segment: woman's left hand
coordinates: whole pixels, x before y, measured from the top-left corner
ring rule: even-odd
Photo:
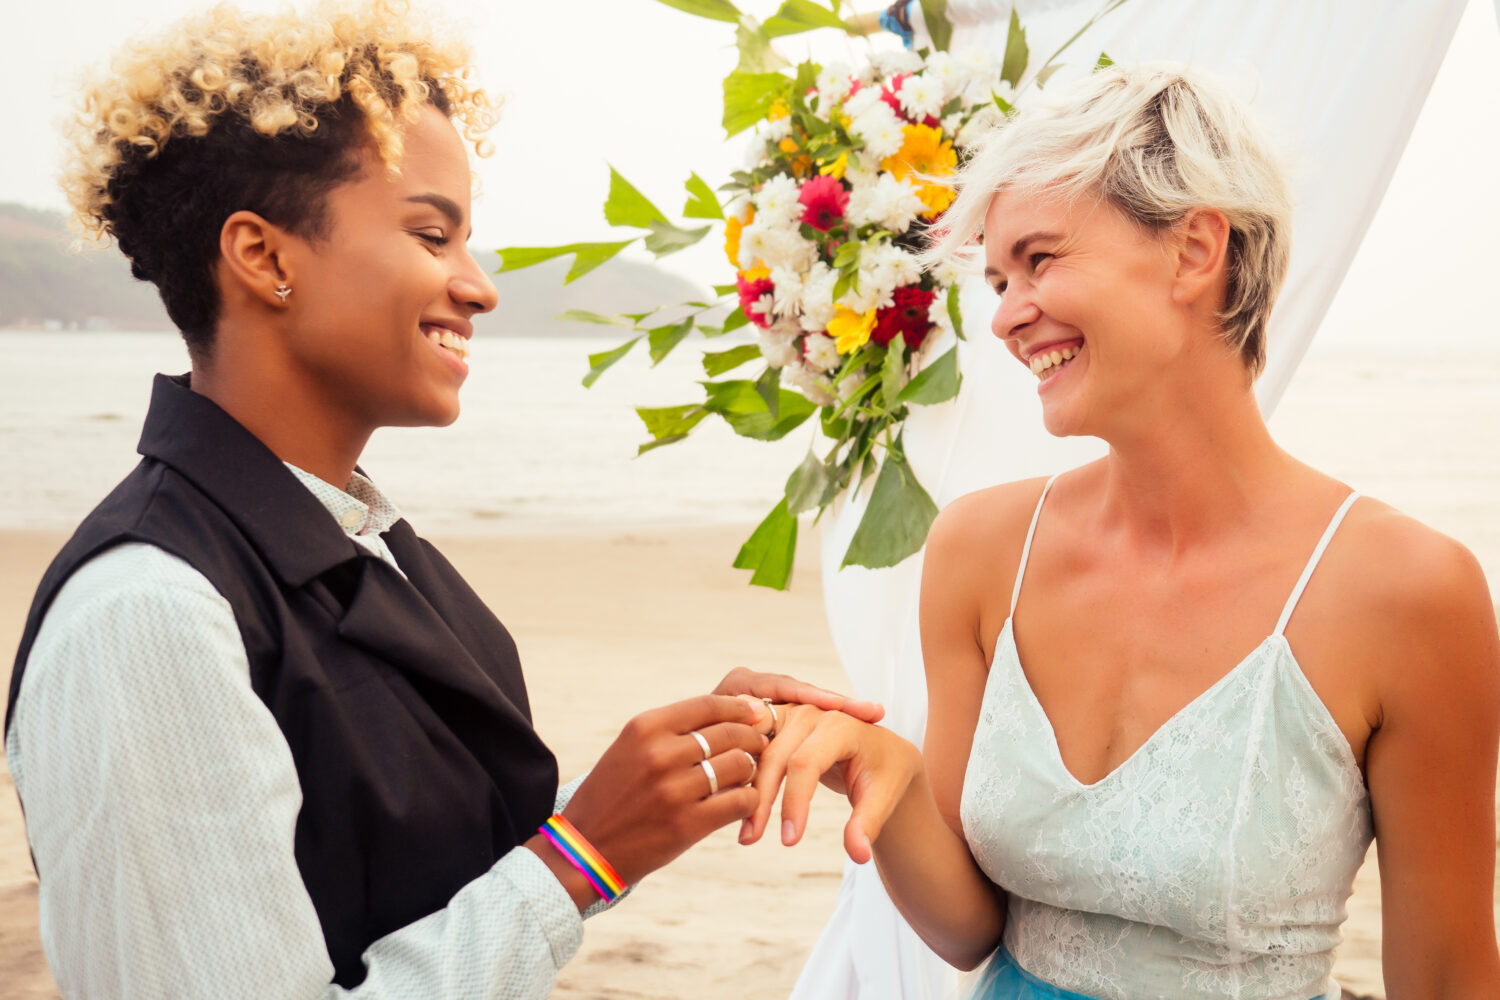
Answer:
[[[883,705],[872,702],[855,700],[786,675],[756,672],[743,667],[737,667],[728,673],[712,693],[730,695],[748,695],[778,703],[787,702],[813,706],[828,711],[841,712],[860,720],[871,723],[878,722],[884,715]]]
[[[780,720],[771,743],[761,754],[754,784],[761,798],[755,812],[742,824],[740,843],[751,844],[762,836],[784,775],[786,784],[782,797],[782,842],[789,846],[799,842],[805,830],[812,797],[819,782],[847,797],[854,808],[844,831],[845,852],[858,864],[871,860],[875,840],[923,768],[920,750],[894,733],[838,711],[824,711],[811,705],[781,704],[774,706]]]

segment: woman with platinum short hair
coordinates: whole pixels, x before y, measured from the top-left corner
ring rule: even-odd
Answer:
[[[981,230],[986,278],[1000,298],[991,329],[1038,378],[1044,424],[1053,435],[1095,435],[1110,444],[1107,457],[1047,480],[1008,484],[964,496],[941,513],[927,543],[920,609],[930,713],[922,752],[883,729],[796,707],[762,758],[762,776],[787,774],[783,839],[800,838],[818,776],[854,802],[845,845],[856,861],[874,857],[896,906],[937,953],[963,969],[990,960],[977,989],[983,998],[1185,997],[1302,1000],[1339,997],[1331,972],[1352,883],[1373,836],[1381,842],[1385,980],[1391,998],[1500,996],[1493,904],[1496,757],[1500,728],[1500,640],[1483,572],[1463,546],[1294,459],[1271,440],[1251,388],[1264,361],[1266,321],[1287,266],[1289,205],[1284,180],[1256,126],[1218,83],[1177,67],[1112,68],[1002,126],[969,164],[934,255],[963,255]],[[765,796],[752,821],[758,834],[771,811]]]

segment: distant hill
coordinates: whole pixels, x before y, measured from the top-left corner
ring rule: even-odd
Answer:
[[[74,240],[61,213],[0,202],[0,327],[41,327],[145,330],[172,328],[153,286],[134,279],[123,256],[115,248],[70,250]],[[568,286],[562,282],[572,259],[549,262],[523,271],[491,275],[500,296],[497,310],[476,320],[476,334],[494,336],[566,336],[607,334],[599,325],[555,322],[554,317],[570,308],[600,312],[634,312],[704,297],[705,290],[652,264],[615,259]],[[474,255],[488,272],[499,268],[499,259],[492,248],[473,248]]]

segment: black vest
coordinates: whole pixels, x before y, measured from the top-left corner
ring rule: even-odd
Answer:
[[[353,987],[366,977],[360,955],[374,940],[445,906],[457,891],[530,836],[552,812],[557,785],[556,760],[534,732],[514,641],[438,550],[400,521],[383,536],[407,578],[351,541],[325,509],[268,448],[209,399],[191,391],[186,378],[157,377],[139,448],[144,460],[84,521],[45,574],[30,611],[11,682],[7,729],[41,619],[62,585],[90,557],[123,542],[147,542],[183,559],[206,577],[231,606],[248,656],[252,688],[272,712],[290,746],[304,798],[295,833],[295,858],[317,911],[340,986]]]

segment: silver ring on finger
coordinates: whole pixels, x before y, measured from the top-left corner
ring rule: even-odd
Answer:
[[[767,697],[763,697],[762,699],[771,715],[772,720],[772,724],[769,737],[774,738],[779,727],[779,718],[771,698]]]
[[[699,762],[699,766],[702,768],[708,779],[709,783],[709,795],[711,796],[717,793],[718,789],[718,780],[714,769],[710,761],[706,759]]]
[[[758,762],[755,756],[747,751],[745,751],[747,756],[750,760],[751,770],[750,776],[746,780],[744,784],[749,785],[753,784],[758,770]]]
[[[709,743],[702,733],[696,730],[692,730],[689,734],[697,743],[701,749],[705,762],[712,755]]]

